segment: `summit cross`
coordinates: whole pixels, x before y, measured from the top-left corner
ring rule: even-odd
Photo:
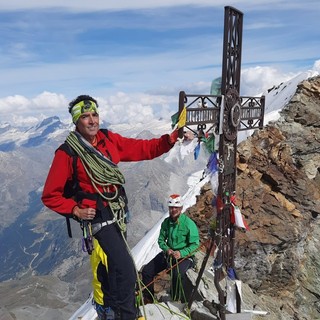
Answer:
[[[265,97],[248,97],[239,95],[240,87],[242,43],[243,13],[232,7],[226,5],[225,12],[221,86],[219,95],[208,95],[188,94],[183,91],[179,92],[179,116],[186,106],[186,120],[185,127],[195,133],[198,138],[211,132],[219,136],[219,155],[218,192],[217,196],[222,205],[217,207],[216,226],[213,240],[217,248],[216,261],[219,265],[215,267],[215,284],[219,297],[219,308],[221,320],[226,320],[226,305],[227,293],[219,284],[225,277],[228,270],[234,268],[234,251],[235,225],[231,222],[232,206],[229,198],[236,193],[236,168],[237,136],[239,131],[261,129],[263,125]],[[237,313],[241,313],[241,299],[237,295]],[[184,128],[179,128],[179,137],[183,136]],[[192,128],[197,125],[197,130]]]

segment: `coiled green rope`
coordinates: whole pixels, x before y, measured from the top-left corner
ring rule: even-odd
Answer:
[[[118,186],[124,184],[125,180],[123,175],[116,164],[115,164],[94,148],[77,132],[71,132],[66,139],[66,141],[78,155],[84,167],[84,168],[90,179],[94,188],[99,195],[108,202],[115,218],[117,218],[117,222],[121,230],[125,232],[126,228],[124,207],[125,209],[125,200],[120,196],[118,197]],[[104,192],[101,192],[101,188],[105,191],[108,186],[112,186],[116,189],[115,193],[112,197],[108,197]]]

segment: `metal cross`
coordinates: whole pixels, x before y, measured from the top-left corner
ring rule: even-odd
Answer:
[[[223,58],[222,64],[221,91],[220,95],[207,95],[187,94],[182,90],[179,95],[179,115],[186,106],[187,114],[185,127],[194,132],[199,138],[205,134],[212,133],[219,136],[219,158],[218,193],[217,197],[220,201],[221,206],[217,206],[216,227],[214,237],[215,244],[218,249],[216,259],[218,265],[215,270],[215,285],[219,294],[220,314],[222,320],[226,320],[226,291],[220,285],[221,280],[225,278],[227,271],[234,268],[234,249],[235,227],[230,220],[233,208],[229,198],[236,192],[236,167],[237,135],[238,131],[255,129],[263,127],[265,97],[239,97],[240,87],[241,61],[243,13],[232,7],[225,6],[224,33]],[[237,312],[241,313],[240,298],[237,298]],[[179,130],[179,136],[183,137],[184,127]],[[192,128],[197,125],[197,130]]]

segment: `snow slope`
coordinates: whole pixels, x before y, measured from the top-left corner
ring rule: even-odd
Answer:
[[[297,86],[300,82],[311,77],[317,76],[320,74],[315,71],[308,71],[300,74],[290,80],[272,88],[269,92],[264,93],[266,100],[264,124],[266,124],[271,121],[276,121],[280,117],[279,112],[291,99],[296,92]],[[145,264],[149,262],[160,250],[157,244],[157,240],[162,222],[168,215],[168,211],[162,218],[135,246],[132,250],[133,257],[134,257],[137,269],[139,269]],[[187,182],[189,189],[187,193],[183,196],[185,209],[195,204],[196,200],[196,195],[198,195],[202,186],[208,181],[208,177],[200,181],[201,180],[203,169],[197,173],[189,177]],[[87,301],[71,316],[69,320],[76,320],[80,319],[85,320],[95,320],[96,316],[96,313],[91,304],[91,297],[89,297]],[[165,161],[172,162],[177,158],[181,158],[193,151],[193,144],[183,145],[177,145],[170,151]],[[242,141],[252,134],[252,131],[241,131],[238,136],[238,142]],[[212,184],[217,184],[217,178],[212,176],[210,180]]]

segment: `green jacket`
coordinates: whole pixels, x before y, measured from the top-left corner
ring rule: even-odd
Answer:
[[[180,251],[181,259],[189,255],[193,255],[199,246],[199,234],[198,229],[196,225],[193,220],[192,220],[184,214],[181,214],[176,222],[174,222],[168,217],[162,222],[159,236],[158,241],[159,247],[165,252],[169,249]]]

